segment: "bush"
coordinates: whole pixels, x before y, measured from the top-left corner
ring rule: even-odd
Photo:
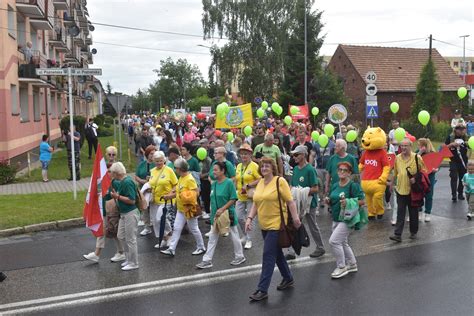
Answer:
[[[451,128],[449,124],[445,122],[434,123],[434,124],[430,122],[426,127],[422,126],[418,121],[414,121],[410,120],[411,121],[406,121],[402,122],[401,126],[409,133],[417,138],[423,137],[428,138],[433,141],[437,141],[444,142],[446,138],[451,132]]]
[[[102,137],[113,136],[114,134],[112,129],[106,128],[102,127],[104,128],[99,128],[97,131],[98,137]]]
[[[104,123],[103,126],[105,128],[109,128],[112,126],[108,123]]]
[[[453,131],[449,123],[445,122],[440,122],[435,124],[433,130],[432,135],[432,139],[438,141],[444,142],[449,134]]]
[[[104,116],[104,125],[105,123],[112,124],[114,123],[114,118],[110,116],[106,116],[108,115]]]
[[[11,165],[10,164],[7,160],[0,160],[0,185],[6,184],[11,182],[14,180],[16,172],[17,171],[15,167]]]
[[[94,121],[98,126],[102,126],[104,124],[105,120],[105,116],[102,114],[97,115],[94,119]]]

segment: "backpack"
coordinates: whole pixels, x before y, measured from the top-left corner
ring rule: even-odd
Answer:
[[[86,138],[88,139],[92,139],[95,138],[95,135],[92,129],[92,128],[91,124],[87,124],[85,130],[84,130]]]

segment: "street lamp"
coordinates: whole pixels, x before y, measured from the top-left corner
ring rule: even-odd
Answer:
[[[215,78],[216,86],[216,101],[217,103],[219,99],[218,84],[218,64],[217,57],[216,55],[215,68],[215,72],[216,80]],[[201,44],[196,45],[202,47],[206,48],[211,49],[213,48],[210,46],[203,45]]]

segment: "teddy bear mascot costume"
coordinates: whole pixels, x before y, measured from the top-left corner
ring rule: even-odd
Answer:
[[[361,173],[361,185],[366,197],[368,212],[368,217],[371,221],[377,216],[378,219],[383,218],[384,210],[383,198],[385,193],[387,181],[390,170],[390,164],[386,150],[384,149],[386,142],[386,133],[379,127],[369,127],[364,133],[362,139],[362,147],[364,151],[359,161],[359,169]]]

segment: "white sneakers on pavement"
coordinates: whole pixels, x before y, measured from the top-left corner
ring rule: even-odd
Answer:
[[[336,279],[341,278],[347,275],[349,272],[346,267],[341,268],[337,267],[331,274],[331,278]]]
[[[120,254],[121,253],[116,253],[110,260],[113,262],[118,262],[126,260],[126,257],[124,253]]]
[[[130,263],[126,265],[121,268],[123,271],[127,271],[134,270],[139,268],[139,265],[138,264],[134,264]]]
[[[84,258],[91,261],[95,263],[98,263],[99,259],[99,255],[98,257],[95,253],[96,252],[92,252],[86,255],[83,255]]]
[[[248,240],[245,242],[244,249],[251,249],[252,247],[252,241],[250,240]]]
[[[141,236],[145,236],[152,233],[152,231],[150,227],[145,227],[140,233]]]
[[[201,217],[203,218],[201,219],[206,219],[204,220],[210,219],[210,214],[205,212],[204,212]]]
[[[192,251],[192,255],[200,255],[205,253],[206,251],[206,249],[198,249],[200,248],[196,249],[193,253]]]
[[[426,222],[430,222],[431,220],[430,214],[425,214],[424,221]]]

